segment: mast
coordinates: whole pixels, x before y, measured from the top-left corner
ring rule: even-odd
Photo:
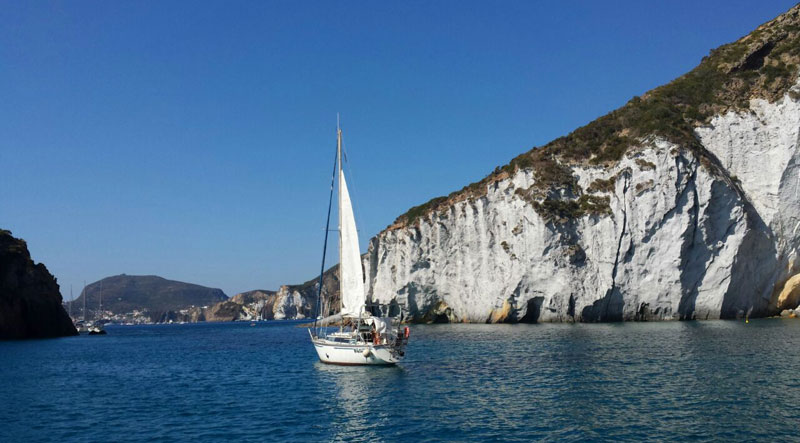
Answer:
[[[102,280],[100,283],[100,287],[99,302],[100,319],[102,319]]]
[[[86,284],[84,280],[83,299],[83,321],[86,322],[86,297],[87,299]]]
[[[337,151],[335,156],[331,180],[329,200],[329,205],[327,213],[325,232],[325,237],[321,265],[320,275],[318,284],[317,305],[317,311],[314,322],[315,335],[316,333],[318,336],[317,327],[317,317],[319,317],[322,311],[322,306],[324,305],[321,300],[321,295],[323,284],[323,280],[325,265],[325,261],[327,249],[328,236],[330,229],[330,218],[334,188],[336,174],[339,157],[339,145],[337,141]],[[338,123],[338,113],[337,116],[337,133],[339,132]]]
[[[339,117],[337,113],[337,157],[339,182],[338,195],[338,227],[339,249],[338,247],[339,255],[339,265],[340,301],[339,311],[341,311],[343,306],[342,297],[342,132],[339,125]]]

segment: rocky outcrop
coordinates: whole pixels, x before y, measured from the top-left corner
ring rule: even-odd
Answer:
[[[787,309],[796,308],[800,303],[800,275],[795,275],[786,281],[778,297],[777,304],[777,308],[782,310]]]
[[[316,294],[303,294],[297,289],[284,285],[277,291],[255,290],[237,294],[229,300],[213,306],[205,311],[205,321],[267,320],[300,319],[313,314],[313,307]]]
[[[313,290],[304,295],[300,290],[284,285],[279,290],[265,305],[265,309],[266,319],[274,319],[278,320],[285,319],[301,319],[314,315],[314,302],[316,294]]]
[[[283,285],[278,291],[260,290],[254,290],[238,294],[230,299],[202,310],[202,313],[187,321],[247,321],[259,319],[266,320],[276,320],[314,318],[316,314],[318,279],[312,279],[300,285]],[[333,314],[338,308],[338,265],[324,272],[322,297],[324,301],[322,309],[328,315]]]
[[[713,51],[695,70],[665,86],[630,101],[626,106],[560,139],[522,155],[478,183],[410,210],[372,240],[364,260],[369,298],[379,302],[399,301],[414,321],[485,322],[598,321],[728,318],[771,315],[797,306],[798,247],[800,242],[800,183],[798,141],[800,126],[800,85],[796,84],[800,51],[800,11],[797,7],[740,40]]]
[[[9,231],[0,230],[0,339],[40,338],[76,335],[77,331],[62,305],[62,299],[56,279],[51,275],[43,264],[34,264],[24,241],[13,237]]]
[[[203,321],[210,321],[214,322],[221,321],[231,321],[243,319],[241,315],[242,311],[242,305],[231,300],[226,300],[204,309],[202,315]]]
[[[151,312],[147,311],[147,321],[144,323],[173,323],[177,322],[184,323],[191,323],[205,321],[206,311],[207,307],[193,307],[176,311],[171,310],[165,311],[157,311]]]

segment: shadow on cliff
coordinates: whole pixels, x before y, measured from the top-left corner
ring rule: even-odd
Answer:
[[[715,226],[714,221],[732,213],[739,204],[743,209],[747,231],[737,251],[730,270],[730,281],[718,313],[720,318],[726,319],[739,318],[750,315],[757,317],[770,315],[769,308],[770,295],[778,272],[778,261],[775,235],[759,214],[738,182],[733,180],[718,158],[712,153],[704,149],[700,155],[706,160],[705,166],[716,173],[718,180],[712,184],[708,207],[704,211],[703,231],[707,237],[691,244],[688,256],[696,258],[687,262],[681,277],[683,293],[678,311],[681,319],[692,319],[709,316],[709,312],[696,310],[696,302],[698,295],[698,287],[702,282],[702,276],[698,279],[689,272],[699,265],[701,269],[707,270],[704,264],[707,260],[713,261],[719,252],[714,245],[726,244],[729,236],[733,233],[736,223],[732,222],[724,229]],[[695,224],[699,223],[695,215]]]
[[[612,287],[603,298],[594,302],[591,306],[587,306],[582,309],[580,317],[580,321],[585,322],[618,322],[623,321],[623,315],[624,301],[622,295],[617,287]]]
[[[741,245],[739,254],[731,269],[731,281],[720,308],[720,318],[732,319],[747,316],[760,317],[772,315],[777,313],[770,310],[770,300],[779,270],[776,243],[773,233],[753,208],[747,211],[748,223],[754,225],[747,233]],[[759,297],[752,297],[757,293]]]
[[[428,287],[420,287],[413,282],[408,284],[398,291],[398,295],[406,294],[407,304],[407,308],[409,315],[408,320],[415,323],[454,323],[460,321],[451,308],[443,301],[439,299],[437,292],[434,288]],[[417,300],[420,294],[422,294],[421,300]]]
[[[527,306],[526,313],[522,317],[517,320],[520,323],[538,323],[541,314],[542,306],[544,300],[544,296],[537,296],[532,298],[527,301]]]

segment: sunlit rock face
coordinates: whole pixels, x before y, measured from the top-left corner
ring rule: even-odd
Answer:
[[[364,262],[369,298],[381,302],[398,301],[415,321],[476,322],[595,321],[729,318],[775,314],[778,298],[787,280],[800,271],[797,256],[800,233],[800,182],[797,143],[800,126],[800,106],[797,86],[778,101],[752,100],[749,112],[731,112],[714,117],[709,125],[695,129],[702,148],[679,146],[657,138],[643,140],[613,167],[571,167],[582,189],[588,189],[599,179],[611,184],[593,194],[609,197],[608,211],[562,220],[545,219],[518,191],[532,187],[535,175],[526,169],[488,186],[485,195],[460,201],[441,211],[431,213],[410,225],[387,229],[371,240]]]
[[[306,296],[296,289],[286,286],[282,286],[276,295],[273,306],[273,318],[277,320],[286,319],[302,319],[311,314],[312,306],[314,306],[312,298]]]

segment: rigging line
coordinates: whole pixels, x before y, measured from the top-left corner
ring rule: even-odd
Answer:
[[[334,157],[333,170],[330,189],[329,204],[327,214],[325,233],[325,237],[323,249],[322,260],[320,275],[318,286],[317,303],[317,311],[315,317],[314,324],[315,334],[317,327],[317,319],[320,315],[321,307],[321,295],[323,284],[323,280],[326,254],[327,252],[328,234],[330,230],[329,228],[333,194],[334,190],[334,183],[337,170],[338,156],[338,151]],[[337,117],[337,127],[338,125],[338,115]]]
[[[346,168],[349,178],[350,176],[348,190],[351,195],[351,204],[354,210],[355,220],[357,224],[357,232],[359,235],[361,231],[358,227],[363,226],[363,220],[360,214],[358,193],[357,195],[358,186],[356,178],[350,167],[350,165],[345,148],[345,144],[342,140],[342,154],[343,158],[342,163]],[[360,248],[360,240],[359,243],[359,255],[361,255]]]
[[[349,159],[343,137],[342,136],[341,145],[342,154],[341,163],[342,169],[346,169],[349,184],[348,187],[348,191],[350,195],[351,205],[353,209],[355,220],[357,226],[356,231],[358,236],[362,230],[358,227],[363,225],[363,220],[360,215],[361,212],[359,208],[359,200],[357,192],[358,188],[357,181],[353,172],[350,166]],[[337,129],[339,129],[339,115],[337,112]],[[359,255],[361,255],[360,248],[360,238],[359,241]]]

